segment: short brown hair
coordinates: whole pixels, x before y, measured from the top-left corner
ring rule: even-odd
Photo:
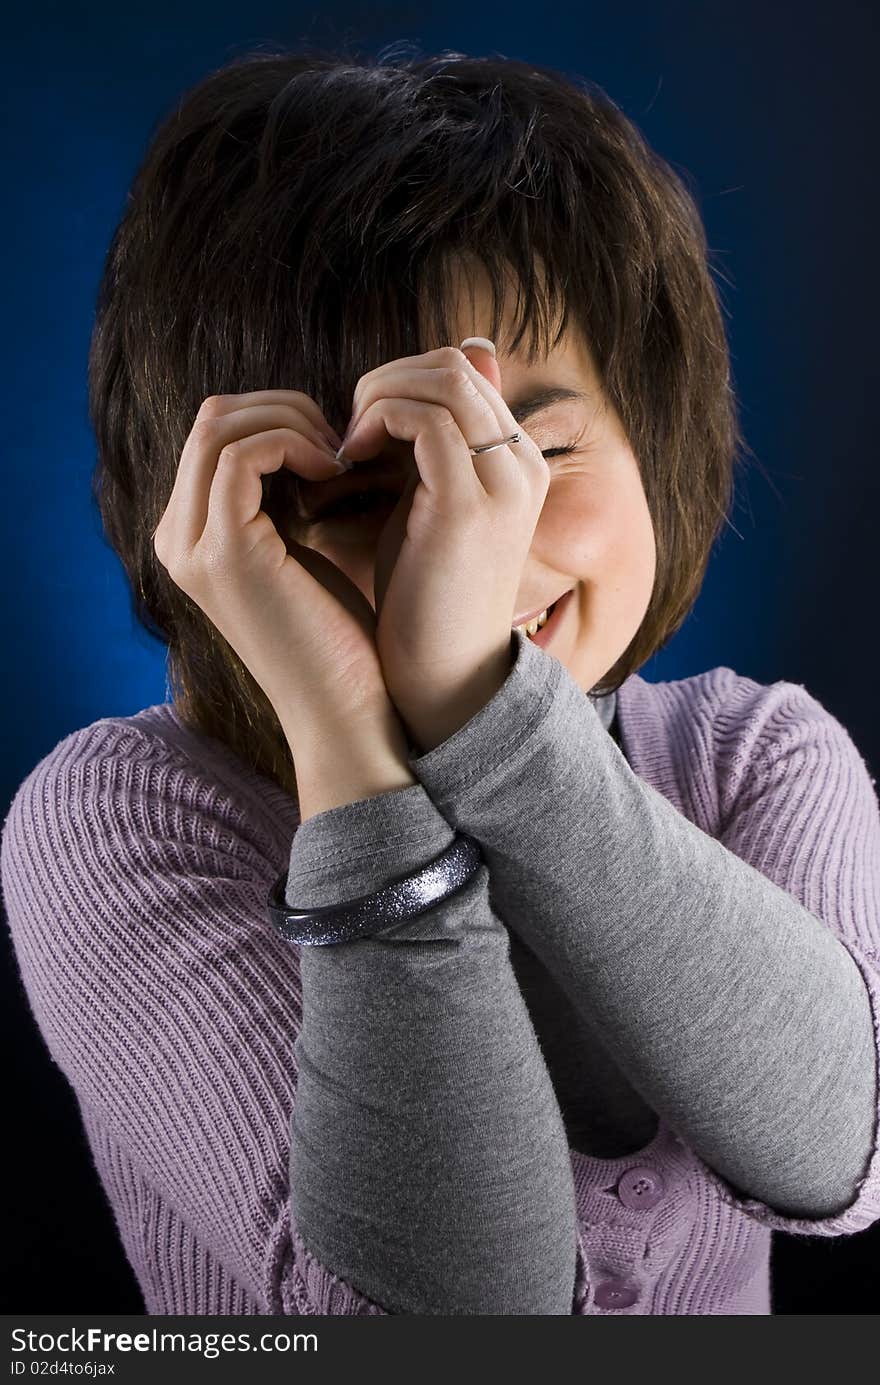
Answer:
[[[159,564],[151,539],[169,498],[183,444],[205,396],[292,387],[314,396],[333,427],[344,428],[356,379],[383,362],[451,341],[446,266],[457,256],[479,258],[493,291],[492,338],[500,331],[504,287],[511,269],[520,291],[514,350],[528,331],[528,360],[550,350],[571,318],[585,335],[605,394],[617,410],[639,465],[657,542],[656,582],[644,620],[629,646],[595,690],[616,688],[670,639],[692,607],[733,495],[734,465],[746,449],[739,427],[722,316],[700,215],[683,180],[599,87],[533,63],[456,53],[384,59],[314,51],[248,53],[212,73],[188,92],[157,130],[135,177],[106,258],[89,360],[89,407],[98,447],[92,486],[107,537],[127,572],[137,620],[168,646],[168,677],[178,709],[195,728],[226,742],[252,766],[296,793],[290,752],[269,700],[223,637]],[[295,512],[297,479],[284,468],[264,480],[264,506],[273,519]],[[432,339],[421,340],[427,302]]]

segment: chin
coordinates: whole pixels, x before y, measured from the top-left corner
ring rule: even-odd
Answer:
[[[578,632],[576,643],[569,654],[562,661],[583,691],[589,693],[600,682],[619,659],[629,643],[617,646],[619,641],[612,647],[595,636],[591,639],[589,633]]]

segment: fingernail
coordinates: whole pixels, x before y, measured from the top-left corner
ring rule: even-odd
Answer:
[[[345,472],[353,468],[354,463],[344,456],[343,447],[341,445],[335,455],[335,462],[340,472]]]
[[[478,346],[487,351],[494,357],[496,357],[496,348],[494,342],[487,338],[474,336],[464,339],[460,344],[459,350],[463,350],[468,346]]]

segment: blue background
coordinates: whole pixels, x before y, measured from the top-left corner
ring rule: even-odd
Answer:
[[[8,315],[4,352],[3,636],[9,656],[3,681],[5,805],[26,773],[68,732],[106,715],[128,714],[166,697],[164,649],[133,623],[123,571],[103,537],[88,486],[95,455],[86,411],[86,361],[99,273],[132,176],[154,127],[189,85],[248,48],[350,38],[372,53],[394,41],[535,60],[598,81],[694,188],[718,268],[745,434],[761,463],[740,471],[736,506],[715,552],[700,601],[670,646],[640,671],[649,680],[677,678],[723,663],[764,683],[783,678],[801,683],[844,723],[876,776],[880,763],[872,638],[880,567],[875,527],[879,487],[873,409],[878,393],[876,252],[877,8],[869,4],[591,4],[377,5],[365,21],[361,5],[233,4],[151,5],[139,11],[106,4],[22,7],[5,25],[8,57],[3,86],[7,212],[3,225]],[[7,1260],[14,1260],[10,1306],[19,1311],[143,1311],[78,1135],[70,1091],[49,1064],[17,991],[12,959],[4,956],[10,997],[5,1022],[17,1045],[16,1206],[8,1212]],[[874,1231],[845,1246],[786,1242],[777,1248],[782,1311],[858,1312]]]

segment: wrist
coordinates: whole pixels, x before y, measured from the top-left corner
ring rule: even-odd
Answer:
[[[513,651],[509,644],[465,682],[445,693],[435,688],[420,688],[411,705],[407,696],[395,701],[398,710],[418,754],[427,754],[453,736],[484,708],[501,689],[509,676],[513,662]]]
[[[322,813],[414,785],[417,781],[406,766],[393,761],[387,765],[371,765],[361,768],[347,764],[342,772],[333,766],[323,765],[316,771],[309,769],[301,773],[297,768],[296,777],[300,824]]]
[[[301,823],[320,812],[415,784],[417,780],[408,764],[408,746],[403,726],[390,704],[388,712],[379,719],[371,718],[338,719],[331,724],[319,725],[314,722],[285,731],[293,759]]]

